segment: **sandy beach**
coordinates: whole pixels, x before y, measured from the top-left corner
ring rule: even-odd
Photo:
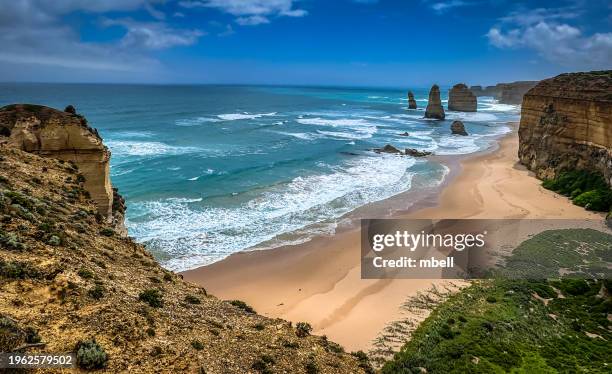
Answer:
[[[369,350],[372,341],[388,323],[401,318],[400,304],[409,297],[442,281],[397,279],[361,280],[359,267],[360,239],[359,229],[344,230],[332,237],[321,237],[304,244],[261,251],[240,252],[214,264],[182,273],[186,280],[203,285],[211,293],[220,298],[242,300],[253,306],[259,313],[296,322],[305,321],[311,323],[316,334],[326,335],[349,350]],[[440,194],[437,203],[430,207],[414,209],[393,218],[538,218],[601,219],[601,215],[589,212],[572,204],[568,199],[541,188],[539,180],[517,162],[518,139],[516,123],[512,132],[501,139],[498,149],[464,158],[460,163],[458,172],[453,173]]]

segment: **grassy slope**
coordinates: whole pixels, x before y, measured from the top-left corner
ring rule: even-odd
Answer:
[[[297,336],[295,327],[283,320],[267,318],[248,311],[242,304],[222,301],[206,293],[205,289],[185,282],[177,275],[162,268],[142,246],[126,238],[120,238],[96,218],[94,205],[88,200],[75,167],[70,164],[0,147],[0,351],[10,351],[27,343],[42,342],[44,346],[29,348],[27,352],[72,352],[79,341],[95,339],[107,355],[106,368],[112,372],[232,372],[307,372],[354,373],[363,371],[364,359],[345,354],[338,345],[316,336]]]
[[[424,323],[416,330],[411,339],[394,358],[383,367],[383,373],[418,373],[424,368],[429,373],[574,373],[578,372],[607,373],[612,372],[612,335],[609,317],[612,313],[611,282],[602,280],[556,279],[538,281],[498,279],[478,281],[438,307]],[[537,235],[522,244],[508,263],[508,270],[530,274],[533,264],[525,261],[528,256],[549,260],[572,272],[599,273],[602,253],[608,256],[612,253],[612,236],[591,230],[558,230]],[[575,257],[576,248],[589,248],[593,268],[586,269]]]

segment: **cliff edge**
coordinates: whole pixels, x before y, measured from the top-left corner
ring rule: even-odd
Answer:
[[[519,161],[537,174],[539,178],[545,179],[554,178],[559,172],[578,169],[601,172],[608,183],[612,185],[612,70],[562,74],[556,77],[544,80],[527,92],[523,98],[519,134]]]

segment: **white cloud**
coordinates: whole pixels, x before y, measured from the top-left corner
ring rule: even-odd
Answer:
[[[180,30],[172,29],[162,22],[139,22],[129,19],[122,19],[118,20],[106,20],[102,23],[107,26],[119,25],[126,29],[126,33],[120,42],[121,46],[126,48],[165,49],[177,46],[186,46],[195,44],[204,33],[199,30]]]
[[[232,15],[236,17],[236,22],[241,25],[255,25],[270,23],[270,17],[303,17],[308,14],[307,10],[294,8],[295,0],[184,0],[179,2],[179,5],[185,8],[212,8]]]
[[[541,57],[550,62],[576,69],[602,69],[609,68],[612,64],[612,33],[597,33],[590,35],[585,35],[579,28],[564,22],[578,18],[581,13],[578,9],[566,7],[567,8],[547,9],[539,8],[533,10],[514,12],[500,19],[500,24],[491,28],[486,35],[490,44],[498,48],[521,48],[533,50]]]
[[[240,25],[247,26],[251,26],[270,23],[269,19],[263,16],[258,15],[254,15],[252,16],[244,17],[240,17],[236,18],[236,22]]]
[[[451,0],[447,1],[443,1],[431,3],[430,6],[432,9],[438,13],[443,13],[451,9],[461,7],[474,5],[474,3],[461,0]]]
[[[163,22],[140,23],[123,20],[114,22],[125,29],[125,33],[121,39],[110,42],[84,42],[78,32],[63,21],[63,16],[79,10],[90,13],[123,12],[144,9],[155,18],[162,19],[165,15],[153,7],[154,0],[61,0],[56,1],[34,0],[6,1],[0,0],[0,61],[15,64],[23,64],[80,69],[136,72],[159,67],[159,63],[145,51],[194,44],[203,33],[197,30],[178,30],[170,28]]]

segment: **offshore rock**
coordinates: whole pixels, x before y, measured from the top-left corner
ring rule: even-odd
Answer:
[[[453,111],[472,112],[477,112],[477,101],[476,97],[465,84],[461,83],[455,85],[449,90],[449,94],[448,109]]]
[[[463,122],[461,121],[455,120],[451,125],[451,133],[455,135],[458,135],[467,136],[468,134],[465,129]]]
[[[408,94],[408,109],[417,109],[417,105],[413,94],[412,91],[409,91]]]
[[[438,86],[434,84],[430,90],[428,104],[426,108],[425,118],[429,118],[443,120],[445,116],[444,110],[441,104],[440,95],[440,91]]]

